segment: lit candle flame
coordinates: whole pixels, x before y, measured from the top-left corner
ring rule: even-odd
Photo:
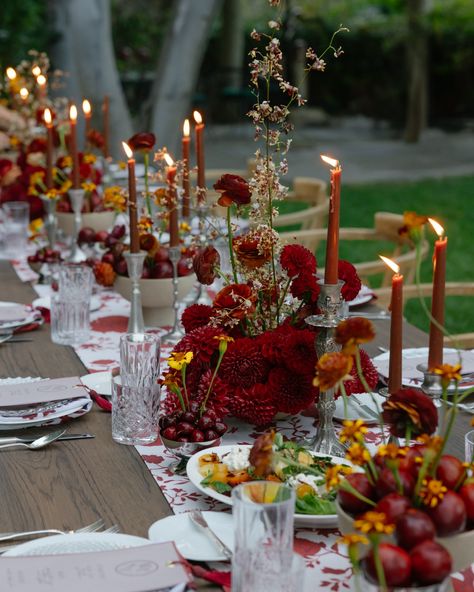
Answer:
[[[86,99],[84,99],[82,103],[82,107],[83,111],[86,116],[90,114],[91,112],[91,106],[90,102]]]
[[[17,76],[16,70],[14,68],[10,67],[9,66],[6,70],[6,74],[8,78],[10,81],[14,80]]]
[[[190,124],[189,119],[185,119],[183,125],[183,134],[185,137],[189,137],[190,133]]]
[[[44,86],[46,83],[46,77],[42,74],[40,74],[37,78],[36,80],[38,85],[40,86]]]
[[[428,218],[429,221],[437,235],[441,238],[444,234],[444,228],[435,220],[431,218]]]
[[[35,77],[39,77],[37,76],[41,75],[41,68],[37,65],[35,65],[32,69],[32,73]]]
[[[22,99],[25,100],[28,98],[29,93],[28,89],[23,87],[23,88],[20,89],[19,93]]]
[[[193,117],[196,123],[197,124],[201,124],[203,120],[201,115],[198,110],[197,112],[196,109],[193,113]]]
[[[77,118],[77,109],[75,105],[71,105],[69,111],[69,117],[71,121],[76,122]]]
[[[326,163],[335,168],[339,167],[339,161],[335,159],[329,157],[325,155],[320,155],[322,160]]]
[[[171,156],[167,153],[166,152],[163,156],[164,159],[169,167],[170,167],[174,165],[174,161]]]
[[[122,145],[125,153],[128,159],[132,159],[133,157],[133,152],[132,150],[126,142],[122,141]]]
[[[397,263],[390,259],[384,256],[380,255],[379,254],[380,259],[393,271],[397,274],[399,272],[400,268],[400,267]]]
[[[45,122],[47,126],[51,125],[52,121],[52,116],[51,112],[49,108],[46,108],[43,116]]]

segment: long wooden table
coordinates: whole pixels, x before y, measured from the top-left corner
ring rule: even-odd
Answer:
[[[89,414],[71,422],[70,432],[91,432],[96,439],[62,442],[38,451],[19,450],[4,452],[0,451],[0,532],[46,528],[76,529],[102,517],[108,525],[118,524],[122,532],[146,537],[149,524],[171,513],[169,506],[155,481],[134,447],[116,444],[111,437],[110,415],[94,407]],[[52,378],[81,375],[87,372],[72,348],[51,343],[49,324],[27,334],[34,340],[30,343],[6,343],[0,346],[0,377],[17,376],[39,376]],[[20,281],[8,262],[0,262],[0,300],[9,300],[28,304],[36,297],[31,286]],[[471,416],[460,412],[447,451],[464,459],[464,434],[469,428]],[[389,322],[375,321],[377,339],[366,348],[371,355],[378,355],[378,346],[387,346],[389,338]],[[404,347],[427,346],[427,335],[406,323],[404,329]]]

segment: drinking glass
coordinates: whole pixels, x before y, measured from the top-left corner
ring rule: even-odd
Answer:
[[[474,430],[471,430],[465,434],[465,460],[467,463],[471,463],[474,459]]]
[[[128,385],[122,380],[122,376],[112,376],[112,438],[120,444],[135,445],[146,445],[154,442],[158,436],[158,422],[160,391],[160,387],[155,376],[142,379],[139,385]]]
[[[62,264],[59,269],[58,292],[51,298],[51,338],[54,343],[74,346],[85,342],[90,334],[90,303],[92,288],[92,270],[86,266],[70,264]]]
[[[158,335],[149,333],[143,334],[128,333],[121,336],[120,341],[120,372],[122,377],[123,383],[132,386],[138,386],[143,383],[146,383],[148,379],[157,379],[159,375],[160,339]]]
[[[29,203],[25,202],[16,202],[12,201],[3,203],[4,221],[4,229],[3,236],[5,247],[5,252],[7,256],[16,256],[24,254],[27,244],[29,216]]]
[[[293,542],[293,534],[295,503],[295,491],[286,484],[266,481],[256,481],[242,484],[232,491],[233,512],[235,533],[234,556],[232,564],[232,592],[296,592],[300,590],[294,569]]]

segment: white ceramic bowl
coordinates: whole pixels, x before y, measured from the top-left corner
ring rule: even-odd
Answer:
[[[82,227],[90,227],[95,231],[108,230],[113,227],[116,215],[115,211],[105,211],[101,212],[82,213]],[[72,236],[74,229],[74,214],[69,212],[57,212],[58,227],[67,235]]]

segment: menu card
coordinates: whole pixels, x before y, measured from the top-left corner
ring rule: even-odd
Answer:
[[[0,407],[18,407],[26,405],[32,405],[54,401],[79,398],[89,396],[87,391],[81,384],[80,377],[71,377],[67,378],[63,378],[16,384],[0,385]]]
[[[179,584],[188,584],[192,578],[187,569],[185,560],[180,556],[173,542],[146,544],[142,546],[118,550],[60,555],[9,557],[0,557],[0,579],[2,592],[83,592],[164,592]]]

